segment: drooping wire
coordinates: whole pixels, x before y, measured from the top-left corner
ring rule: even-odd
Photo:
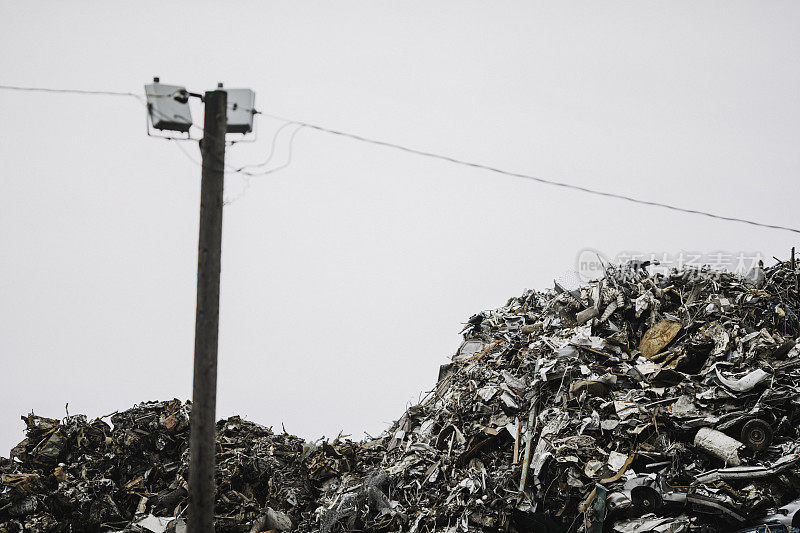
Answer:
[[[241,171],[245,169],[254,168],[260,167],[268,165],[271,161],[275,154],[276,146],[278,138],[281,132],[285,129],[293,124],[293,122],[286,122],[278,128],[272,138],[270,151],[268,156],[263,162],[259,163],[245,165],[237,169],[237,171]]]
[[[236,171],[249,177],[260,176],[264,176],[276,173],[290,166],[292,162],[294,141],[296,136],[300,130],[304,129],[306,125],[289,122],[283,125],[279,130],[291,125],[295,125],[299,126],[291,133],[289,140],[287,159],[285,163],[279,166],[259,172],[253,172],[245,170],[244,169],[249,167],[266,165],[273,158],[273,153],[270,153],[270,155],[265,162],[254,165],[246,165],[238,169]]]
[[[125,96],[137,98],[138,100],[142,101],[142,95],[130,92],[105,91],[93,90],[71,89],[31,87],[4,85],[0,85],[0,89],[9,90],[33,92],[59,93],[70,94],[94,95],[117,96]]]
[[[339,136],[366,143],[394,149],[467,167],[479,169],[513,177],[534,181],[539,183],[582,192],[589,194],[625,201],[636,204],[662,208],[683,213],[705,216],[710,218],[732,222],[737,222],[759,227],[787,231],[800,234],[800,229],[786,226],[765,223],[743,218],[727,216],[695,209],[681,207],[676,205],[642,199],[630,196],[572,184],[543,178],[527,174],[509,171],[483,164],[477,163],[384,141],[325,127],[310,123],[288,119],[280,116],[264,113],[260,113],[276,119],[291,122],[322,132]]]
[[[249,189],[251,185],[249,177],[245,175],[241,175],[242,180],[244,185],[240,191],[235,195],[231,197],[230,196],[223,198],[223,205],[226,206],[230,205],[244,197]],[[225,183],[228,184],[227,180]]]
[[[539,183],[642,205],[661,208],[683,213],[703,216],[718,220],[742,223],[758,227],[787,231],[800,234],[800,229],[786,226],[765,223],[743,218],[727,216],[695,209],[681,207],[676,205],[642,199],[617,193],[586,187],[516,172],[509,171],[486,165],[409,147],[338,130],[306,122],[289,119],[280,116],[264,113],[251,109],[249,111],[322,132],[343,137],[362,142],[398,150],[417,155],[444,161],[459,165],[483,170],[512,177],[534,181]],[[124,96],[137,98],[142,103],[142,96],[129,92],[101,91],[0,85],[0,89],[22,91],[29,91],[55,93],[67,93],[87,95]],[[239,169],[229,170],[251,176],[264,175],[276,172],[285,166],[259,173],[251,173],[243,169],[252,166],[248,165]],[[292,139],[301,128],[292,134]],[[291,160],[291,143],[290,145],[290,162]]]
[[[248,176],[241,175],[244,184],[241,190],[233,197],[227,197],[223,198],[223,205],[229,205],[242,198],[250,187],[250,180]],[[185,155],[188,160],[196,166],[202,169],[203,167],[203,163],[192,156],[187,150],[182,143],[177,142],[173,144]],[[236,171],[224,171],[225,176],[226,175],[236,174]],[[228,185],[227,180],[224,185]]]
[[[247,167],[254,167],[266,165],[270,162],[275,153],[276,140],[281,131],[287,127],[294,124],[290,122],[281,126],[276,132],[273,138],[272,147],[270,154],[264,162],[254,165],[250,165],[237,169],[236,172],[242,177],[244,184],[243,188],[235,197],[224,200],[222,205],[229,205],[244,197],[251,185],[250,178],[256,176],[264,176],[274,174],[286,168],[291,165],[292,159],[294,140],[297,133],[305,127],[300,125],[293,131],[289,139],[288,153],[286,162],[279,166],[260,172],[251,172],[243,169]]]
[[[145,99],[145,95],[129,92],[110,91],[100,90],[66,89],[58,88],[33,87],[4,85],[0,85],[0,90],[9,90],[25,92],[37,92],[63,94],[70,94],[94,96],[116,96],[133,97],[152,112],[152,113],[165,119],[172,120],[173,117],[168,117],[158,111],[159,110],[149,108]],[[190,138],[185,139],[173,137],[161,137],[168,140],[194,140]],[[203,127],[192,123],[191,126],[203,132]],[[177,117],[182,119],[187,122],[192,122],[186,117],[177,114]],[[147,95],[165,97],[166,95]]]
[[[195,165],[202,168],[202,163],[194,158],[185,148],[181,143],[177,142],[173,143],[178,147],[181,152],[185,155],[187,159]]]

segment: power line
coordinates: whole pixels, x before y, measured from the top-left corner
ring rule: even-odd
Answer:
[[[245,165],[237,169],[239,171],[246,169],[255,168],[264,166],[268,165],[274,156],[276,152],[276,148],[277,140],[283,130],[292,125],[293,125],[293,122],[286,122],[277,129],[274,134],[272,139],[270,151],[268,156],[263,162],[259,163]]]
[[[119,96],[132,97],[136,99],[147,108],[148,107],[143,94],[139,94],[131,92],[125,92],[97,90],[69,89],[53,88],[0,85],[0,90],[9,90],[27,92],[37,92],[63,94],[70,94],[94,96]],[[154,108],[149,110],[162,118],[173,118],[167,117]],[[190,126],[196,128],[202,132],[203,128],[195,123]],[[161,137],[170,140],[193,140],[191,139],[181,139],[169,137]],[[187,122],[190,122],[188,118],[180,115],[176,115],[180,118]],[[165,95],[147,95],[148,96],[155,96],[162,97]]]
[[[251,177],[269,175],[277,172],[291,165],[293,156],[293,150],[295,137],[305,126],[302,124],[290,121],[280,127],[273,138],[273,143],[271,152],[267,159],[263,162],[251,165],[246,165],[234,171]],[[254,172],[244,169],[265,166],[270,162],[275,154],[275,142],[279,133],[286,127],[292,125],[298,126],[291,134],[289,138],[288,147],[287,161],[283,164],[273,168],[258,172]]]
[[[687,208],[665,203],[641,199],[630,196],[572,184],[543,178],[537,176],[504,170],[499,168],[452,157],[338,130],[306,122],[284,118],[276,115],[261,113],[266,116],[319,131],[375,145],[394,149],[463,166],[484,170],[507,176],[530,180],[543,184],[559,187],[651,207],[658,207],[678,212],[703,216],[719,220],[742,223],[758,227],[787,231],[800,234],[800,229],[791,227],[764,223],[752,220],[721,215],[705,211]],[[130,92],[101,91],[89,90],[49,88],[0,85],[0,89],[10,90],[89,95],[124,96],[137,98],[141,102],[143,96]],[[264,172],[256,173],[249,172],[243,169],[265,165],[262,163],[229,170],[251,176],[269,174],[283,167]],[[292,133],[292,141],[299,129]],[[274,148],[266,162],[270,161]],[[290,143],[290,162],[291,160],[291,141]]]
[[[121,96],[134,97],[141,101],[142,101],[142,95],[130,92],[104,91],[93,90],[71,89],[52,88],[0,85],[0,89],[7,90],[34,92],[57,93],[69,94],[90,95]]]
[[[174,143],[186,157],[188,160],[198,167],[202,167],[202,163],[194,158],[179,142],[175,142],[177,143]],[[172,140],[178,140],[176,139],[169,139]]]
[[[764,223],[752,220],[721,215],[700,210],[686,208],[670,204],[642,199],[620,194],[547,179],[531,175],[509,171],[483,164],[477,163],[384,141],[304,122],[265,113],[260,113],[266,116],[304,126],[308,128],[362,142],[398,150],[459,165],[488,171],[512,177],[530,180],[540,183],[605,197],[653,207],[658,207],[678,212],[704,216],[719,220],[742,223],[764,228],[782,230],[800,234],[800,229],[791,227]]]
[[[270,154],[264,162],[253,165],[248,165],[238,168],[234,172],[239,174],[244,182],[244,186],[240,192],[235,196],[224,201],[224,205],[229,205],[244,197],[251,185],[250,177],[259,176],[264,176],[276,173],[290,166],[292,162],[294,140],[297,133],[305,127],[300,125],[290,134],[287,159],[284,164],[259,172],[252,172],[243,169],[247,168],[265,166],[271,161],[275,154],[276,142],[281,131],[287,127],[295,124],[291,122],[287,122],[279,128],[274,135]]]
[[[147,103],[144,98],[145,95],[129,92],[71,89],[32,87],[0,85],[0,90],[9,90],[25,92],[37,92],[63,94],[70,94],[94,96],[118,96],[133,97],[153,113],[163,118],[167,118],[171,119],[173,117],[167,117],[155,109],[149,109]],[[184,139],[172,137],[159,137],[168,140],[195,140],[190,138]],[[191,127],[198,128],[202,133],[203,129],[200,125],[191,124]],[[178,115],[178,118],[182,118],[185,122],[190,122],[187,117]],[[150,95],[153,96],[164,96],[162,95]]]

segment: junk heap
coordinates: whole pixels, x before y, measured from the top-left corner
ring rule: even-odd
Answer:
[[[441,367],[437,385],[418,405],[409,408],[382,437],[357,443],[343,438],[311,442],[234,417],[218,422],[216,531],[425,532],[527,531],[600,533],[773,531],[797,532],[800,503],[800,372],[798,272],[790,262],[781,262],[745,277],[703,269],[651,274],[644,262],[606,269],[605,278],[573,290],[527,291],[501,308],[472,316],[463,331],[465,339],[450,363]],[[142,403],[127,411],[89,421],[82,414],[58,420],[26,415],[27,437],[0,464],[0,533],[72,531],[184,532],[187,497],[189,403],[177,401]]]

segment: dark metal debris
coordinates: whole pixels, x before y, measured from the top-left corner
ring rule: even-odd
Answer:
[[[755,281],[702,268],[654,276],[644,264],[609,268],[603,279],[572,290],[559,285],[547,292],[527,291],[501,308],[472,316],[463,329],[464,343],[440,371],[438,383],[419,404],[409,408],[381,437],[357,443],[345,438],[311,442],[234,417],[217,423],[216,527],[218,531],[424,532],[524,531],[604,533],[774,531],[797,532],[800,521],[800,331],[796,269],[786,261],[763,269]],[[59,420],[26,415],[27,437],[0,464],[0,533],[107,531],[182,532],[186,529],[189,404],[175,401],[142,403],[131,409],[91,421],[78,414]]]

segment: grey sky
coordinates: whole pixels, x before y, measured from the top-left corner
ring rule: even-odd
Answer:
[[[14,2],[0,2],[0,84],[141,92],[152,76],[202,92],[217,83],[255,89],[257,107],[268,112],[530,174],[736,216],[795,227],[800,160],[799,5],[795,2],[366,2]],[[437,369],[458,346],[459,323],[475,312],[498,306],[527,287],[544,288],[575,263],[577,252],[587,246],[607,252],[754,251],[786,257],[797,236],[588,196],[303,130],[295,138],[292,165],[271,177],[253,178],[246,191],[241,176],[227,176],[228,194],[239,199],[226,208],[224,222],[218,415],[242,414],[255,421],[307,437],[381,431],[421,391],[434,384]],[[67,401],[71,412],[97,416],[146,400],[190,397],[200,171],[174,145],[145,136],[145,110],[131,98],[0,92],[0,351],[3,369],[0,409],[0,454],[23,438],[19,415],[31,411],[59,418]],[[235,166],[264,160],[279,121],[258,117],[258,142],[236,146],[227,153]],[[276,163],[285,160],[288,136],[279,139]]]

